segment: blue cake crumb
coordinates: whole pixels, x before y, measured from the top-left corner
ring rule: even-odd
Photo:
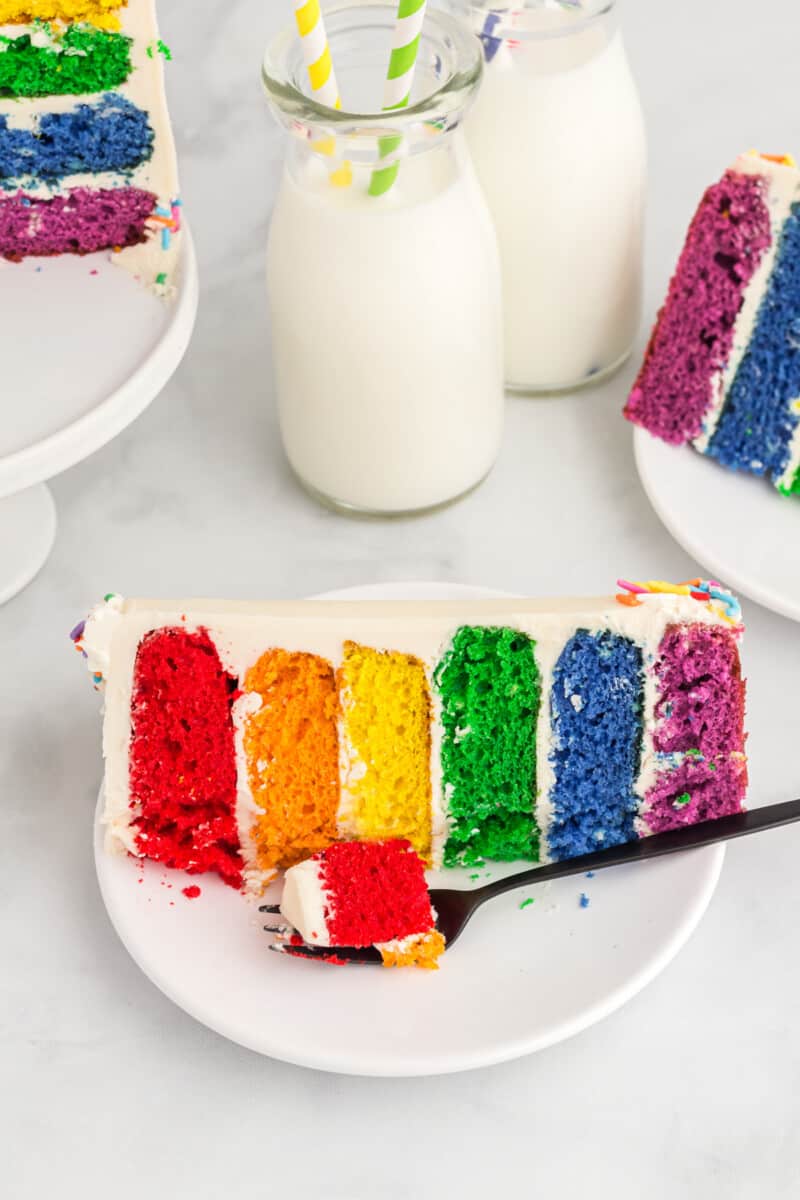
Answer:
[[[579,901],[580,907],[584,909],[588,908],[590,904],[590,899],[585,893],[581,893]]]
[[[154,133],[147,114],[125,97],[109,93],[92,103],[81,103],[68,112],[42,114],[35,130],[10,127],[7,116],[0,116],[0,188],[11,189],[33,180],[55,183],[71,174],[113,172],[126,173],[150,159],[153,153]]]
[[[745,470],[760,475],[771,475],[776,483],[788,466],[793,435],[800,419],[800,412],[791,410],[791,402],[800,396],[800,328],[797,321],[800,308],[800,204],[794,204],[784,227],[777,259],[767,290],[759,308],[754,332],[727,396],[719,424],[706,452],[729,468]]]
[[[551,714],[556,746],[550,757],[556,778],[551,794],[553,817],[548,833],[548,849],[554,860],[564,859],[636,839],[634,820],[640,801],[634,790],[641,757],[644,680],[641,650],[630,640],[607,631],[595,634],[579,629],[564,649],[555,668],[551,697]]]

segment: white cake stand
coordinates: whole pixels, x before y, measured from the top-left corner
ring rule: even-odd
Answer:
[[[88,457],[125,429],[153,401],[175,371],[188,347],[198,307],[198,281],[195,250],[188,230],[183,238],[180,291],[175,302],[167,303],[149,293],[104,254],[0,264],[0,342],[3,372],[0,399],[0,603],[6,602],[32,580],[50,555],[56,533],[56,509],[45,481]]]

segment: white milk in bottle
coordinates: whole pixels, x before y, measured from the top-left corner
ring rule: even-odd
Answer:
[[[496,460],[503,429],[503,361],[500,266],[495,232],[459,126],[481,76],[481,48],[457,22],[444,14],[429,14],[420,50],[418,85],[431,94],[423,114],[418,105],[398,114],[349,117],[346,110],[328,124],[325,113],[299,95],[273,86],[277,54],[268,55],[265,83],[274,109],[293,133],[269,234],[267,269],[275,376],[281,433],[291,467],[310,492],[340,507],[389,515],[431,508],[460,496],[482,480]],[[344,104],[361,104],[367,78],[380,104],[381,74],[385,74],[397,6],[360,4],[342,0],[326,11],[329,40]],[[402,135],[397,179],[384,195],[369,194],[373,171],[389,134]]]
[[[524,391],[545,391],[577,386],[608,374],[622,363],[632,348],[640,319],[646,144],[642,112],[616,20],[615,0],[519,0],[515,6],[450,1],[481,37],[486,63],[483,87],[466,125],[471,152],[496,226],[503,270],[506,376],[509,386]]]

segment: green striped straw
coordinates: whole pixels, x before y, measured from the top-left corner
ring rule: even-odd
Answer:
[[[409,103],[414,77],[427,0],[399,0],[396,24],[388,73],[384,91],[383,111],[392,111],[406,107]],[[369,186],[369,194],[373,196],[383,195],[391,189],[399,173],[399,162],[388,166],[374,169]],[[398,149],[402,143],[402,135],[392,135],[380,139],[380,157],[387,157]]]

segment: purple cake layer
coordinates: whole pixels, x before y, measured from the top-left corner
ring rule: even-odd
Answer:
[[[647,797],[643,819],[652,833],[741,811],[747,783],[744,724],[745,692],[735,632],[720,627],[697,624],[687,627],[675,626],[668,629],[660,645],[655,671],[658,681],[654,749],[664,757],[664,768]]]
[[[659,697],[656,707],[655,750],[665,754],[695,752],[709,758],[744,749],[744,686],[735,634],[720,626],[695,625],[670,627],[662,640],[655,669],[659,682]]]
[[[743,755],[736,755],[715,761],[687,758],[678,768],[660,777],[648,795],[644,819],[650,832],[657,833],[707,820],[735,814],[742,811],[747,784],[746,762]]]
[[[771,241],[771,223],[765,196],[768,185],[767,178],[728,171],[721,182],[708,189],[695,216],[669,290],[667,301],[660,313],[646,353],[644,365],[626,406],[625,416],[671,444],[681,444],[701,434],[704,418],[712,401],[712,376],[726,366],[731,351],[735,321],[743,302],[744,293]]]
[[[136,188],[101,189],[78,188],[48,200],[37,199],[20,192],[0,197],[0,256],[13,261],[19,261],[28,256],[51,256],[65,253],[86,254],[105,249],[131,246],[146,241],[149,233],[145,223],[156,207],[157,199],[152,193]]]

